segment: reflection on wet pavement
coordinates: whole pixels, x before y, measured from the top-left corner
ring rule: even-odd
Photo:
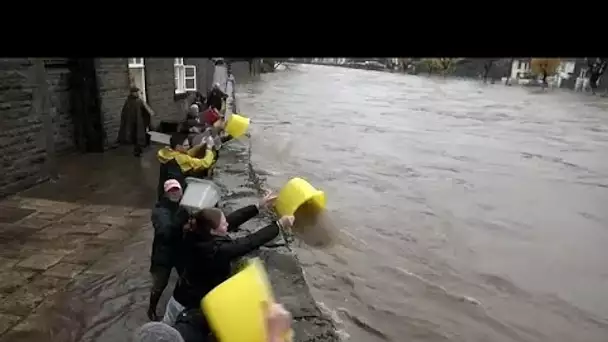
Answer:
[[[0,326],[2,333],[12,328],[0,338],[1,341],[77,341],[86,334],[95,334],[89,330],[91,321],[100,327],[107,319],[104,314],[114,320],[134,310],[128,303],[141,305],[144,298],[137,298],[137,290],[149,287],[145,267],[133,268],[138,262],[124,258],[122,251],[126,248],[140,255],[148,255],[149,243],[139,242],[149,240],[149,210],[120,206],[85,204],[28,197],[22,194],[0,202],[2,212],[28,210],[28,216],[19,215],[12,219],[4,218],[0,225],[3,236],[14,231],[20,231],[20,237],[2,238],[0,278],[0,294],[2,301],[0,308]],[[113,311],[106,308],[111,298],[120,298]],[[53,185],[46,184],[33,190],[40,192]],[[71,291],[63,292],[69,284],[78,284]],[[128,271],[135,272],[130,276],[119,274]],[[146,291],[139,291],[139,297],[146,296]],[[145,266],[145,260],[141,260],[138,265]],[[121,284],[116,284],[116,279],[121,279]],[[144,316],[135,323],[140,324]],[[121,257],[114,257],[117,252]]]
[[[276,189],[292,177],[299,175],[326,192],[331,217],[351,241],[323,251],[303,245],[297,250],[319,299],[338,312],[354,341],[605,341],[608,334],[607,268],[608,216],[605,208],[608,201],[608,108],[604,99],[555,90],[547,93],[531,92],[524,88],[480,84],[476,81],[432,78],[318,66],[298,66],[287,71],[270,74],[239,89],[240,107],[252,120],[253,161],[259,175]]]

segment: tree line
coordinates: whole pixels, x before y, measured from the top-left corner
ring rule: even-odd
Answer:
[[[414,59],[404,58],[402,61],[404,70],[412,67],[421,69],[425,71],[429,74],[447,75],[453,72],[459,63],[463,62],[466,58],[424,58],[416,60]],[[558,73],[561,60],[558,58],[531,58],[530,63],[531,73],[540,78],[543,84],[547,85],[547,78]],[[589,77],[589,84],[592,90],[597,89],[601,77],[605,72],[608,67],[608,58],[598,57],[587,57],[585,59],[587,66],[587,77]],[[483,64],[483,69],[480,76],[486,83],[492,69],[499,65],[506,71],[505,76],[509,79],[512,65],[516,58],[486,58],[480,60]]]
[[[454,72],[458,66],[473,59],[459,58],[399,58],[401,70],[426,71],[429,75],[434,74],[442,75],[446,76]],[[547,78],[558,73],[561,61],[560,58],[530,58],[530,70],[533,75],[541,79],[543,85],[547,85]],[[484,82],[488,81],[491,71],[497,68],[504,71],[504,76],[508,83],[511,75],[511,68],[516,58],[485,58],[481,59],[475,59],[477,63],[482,63],[482,70],[479,76]],[[608,58],[598,57],[587,57],[585,60],[587,68],[587,76],[589,79],[589,85],[593,92],[598,88],[599,82],[608,67]],[[284,63],[285,59],[277,59],[263,58],[262,63],[263,69],[267,69],[271,72],[279,61]],[[389,59],[377,58],[373,59],[382,62]]]

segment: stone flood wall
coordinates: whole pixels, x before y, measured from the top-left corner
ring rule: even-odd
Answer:
[[[292,313],[294,319],[293,328],[295,335],[295,341],[339,341],[334,322],[320,310],[311,293],[302,268],[294,252],[284,238],[280,236],[257,252],[252,256],[259,256],[265,263],[276,298],[281,303]],[[247,205],[257,202],[263,194],[263,186],[251,163],[251,144],[247,138],[232,141],[223,146],[214,177],[214,181],[219,185],[223,192],[221,206],[224,211],[228,213]],[[267,225],[277,218],[272,213],[266,212],[259,215],[241,226],[242,232],[235,235],[246,234],[252,232]],[[230,84],[227,103],[232,103],[235,99],[234,84]],[[225,73],[225,68],[216,67],[215,73]],[[227,106],[228,111],[232,106]]]
[[[264,262],[268,271],[276,299],[283,304],[292,314],[294,319],[293,326],[295,337],[294,341],[300,342],[309,341],[339,341],[334,322],[320,310],[310,291],[301,266],[298,261],[296,255],[281,236],[251,256],[259,256]],[[214,176],[214,180],[223,190],[222,202],[220,205],[224,211],[228,213],[246,205],[254,203],[262,196],[261,184],[251,165],[251,146],[247,140],[236,140],[225,145]],[[262,213],[242,226],[242,232],[235,235],[252,232],[270,223],[276,217],[268,213]]]

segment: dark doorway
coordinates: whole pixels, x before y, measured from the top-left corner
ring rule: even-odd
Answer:
[[[71,113],[73,118],[75,143],[78,149],[82,152],[104,152],[104,129],[100,106],[99,93],[97,84],[94,59],[83,59],[75,58],[70,60],[70,81]]]

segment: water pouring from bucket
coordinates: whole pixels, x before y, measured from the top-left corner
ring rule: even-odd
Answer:
[[[314,247],[323,248],[331,246],[336,242],[338,231],[330,219],[329,215],[325,209],[326,203],[325,193],[315,188],[304,179],[297,177],[288,181],[280,191],[277,199],[275,203],[275,209],[280,216],[287,215],[292,215],[296,218],[291,232],[307,245]]]
[[[250,119],[246,117],[236,114],[231,114],[228,119],[225,126],[225,131],[235,139],[245,135],[249,127],[250,123]]]

